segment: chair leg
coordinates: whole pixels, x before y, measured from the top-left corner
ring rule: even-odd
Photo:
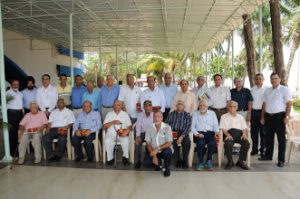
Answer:
[[[133,133],[131,133],[130,138],[130,161],[133,165],[134,163],[134,151],[135,145],[134,140]]]
[[[72,160],[75,160],[75,151],[73,146],[71,147],[72,153],[71,152],[72,157]]]
[[[287,156],[286,154],[287,160],[286,160],[288,164],[290,160],[291,151],[293,146],[292,142],[290,142],[288,143],[287,152]]]
[[[188,166],[191,167],[192,167],[193,160],[195,147],[195,143],[191,143],[191,146],[189,151],[188,160]]]
[[[96,162],[99,162],[99,147],[98,149],[99,144],[98,143],[97,144],[98,140],[94,140],[93,142],[94,146],[95,156]]]
[[[43,147],[42,146],[43,152],[43,156],[45,161],[47,159],[46,154],[45,148]]]
[[[72,159],[72,155],[71,152],[72,154],[71,148],[71,144],[69,139],[67,142],[67,147],[68,159],[71,160]]]
[[[102,145],[103,159],[103,164],[107,163],[106,162],[106,153],[105,138],[105,133],[107,132],[103,131],[102,136],[102,143],[103,147]]]

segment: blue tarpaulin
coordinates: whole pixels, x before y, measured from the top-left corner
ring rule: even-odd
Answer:
[[[70,56],[70,50],[71,49],[60,46],[58,49],[58,50],[60,54]],[[84,53],[77,51],[73,50],[73,57],[78,58],[80,60],[84,59]]]
[[[71,68],[69,66],[57,65],[58,74],[60,75],[63,74],[67,75],[69,78],[71,75]],[[78,68],[73,68],[74,74],[74,76],[78,75],[82,75],[82,69]]]

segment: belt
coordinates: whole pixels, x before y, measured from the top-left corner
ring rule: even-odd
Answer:
[[[213,108],[211,107],[212,110],[223,111],[221,110],[226,110],[228,108],[219,108],[221,109]]]
[[[285,112],[272,113],[268,113],[266,112],[267,115],[272,116],[277,116],[283,114],[285,114]]]
[[[248,108],[241,108],[243,109],[239,109],[236,111],[248,111]]]
[[[102,105],[103,108],[113,108],[113,106],[106,106]]]
[[[256,112],[261,111],[263,110],[260,109],[252,109],[252,111],[258,111]]]
[[[8,109],[9,112],[15,112],[13,113],[23,112],[23,109],[17,109],[19,110],[12,109]]]
[[[199,131],[197,132],[203,134],[208,133],[216,133],[212,131],[203,130],[205,131]]]
[[[72,108],[77,110],[83,108],[81,107],[74,107]]]

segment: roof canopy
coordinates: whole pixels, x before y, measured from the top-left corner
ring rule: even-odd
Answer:
[[[246,13],[251,13],[268,0],[72,0],[3,0],[2,4],[3,22],[4,28],[27,35],[35,39],[48,41],[55,44],[69,47],[69,14],[73,13],[73,29],[74,49],[81,51],[98,51],[100,43],[99,40],[101,34],[102,40],[103,52],[113,52],[117,44],[119,51],[153,52],[158,51],[163,52],[167,51],[188,52],[205,52],[212,48],[220,42],[242,23],[242,15]]]

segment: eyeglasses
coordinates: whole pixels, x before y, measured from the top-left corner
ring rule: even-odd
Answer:
[[[44,78],[41,80],[49,80],[49,78]]]

